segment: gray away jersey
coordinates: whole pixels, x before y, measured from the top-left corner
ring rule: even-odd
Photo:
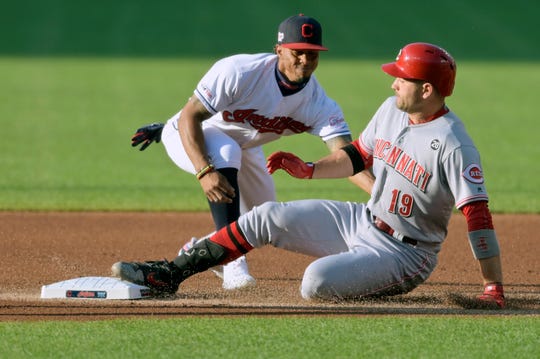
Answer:
[[[451,111],[429,122],[415,125],[409,123],[408,114],[396,108],[396,97],[390,97],[381,106],[360,136],[360,145],[363,150],[373,156],[373,171],[376,179],[368,206],[374,216],[379,217],[396,230],[407,236],[426,242],[442,243],[447,234],[447,227],[454,205],[458,208],[475,201],[488,201],[488,196],[485,188],[479,153],[460,119]],[[421,227],[425,232],[419,231]]]

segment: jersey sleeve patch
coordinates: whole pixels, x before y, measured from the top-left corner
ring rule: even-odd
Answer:
[[[214,95],[209,87],[204,84],[200,84],[199,87],[201,94],[205,94],[204,95],[209,102],[213,100],[215,96]]]
[[[197,88],[194,92],[194,93],[197,97],[203,104],[208,111],[212,114],[216,114],[218,112],[217,111],[211,104],[207,99],[207,97]]]
[[[483,172],[481,168],[478,164],[469,164],[462,173],[462,176],[469,182],[475,184],[483,184],[484,182]]]

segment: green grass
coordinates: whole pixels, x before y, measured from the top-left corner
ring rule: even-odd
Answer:
[[[160,143],[142,152],[130,147],[130,136],[139,125],[157,121],[164,121],[181,108],[200,77],[214,60],[207,59],[0,58],[0,76],[3,80],[0,95],[3,101],[0,114],[3,137],[0,143],[0,169],[0,210],[206,210],[206,204],[196,179],[173,166]],[[534,108],[533,89],[540,81],[540,63],[460,62],[455,93],[447,103],[462,117],[481,152],[491,200],[490,208],[496,212],[540,212],[538,183],[540,147],[535,145],[539,127]],[[323,55],[317,75],[329,94],[342,106],[356,138],[383,99],[390,95],[391,79],[379,69],[381,61],[362,61],[326,59]],[[363,201],[368,198],[346,180],[323,180],[307,182],[291,179],[282,172],[275,176],[279,199],[286,200],[313,197]],[[301,135],[283,139],[266,146],[267,153],[278,149],[296,152],[307,160],[314,160],[327,153],[327,149],[317,137]]]
[[[540,146],[534,144],[535,134],[540,133],[540,125],[533,111],[536,96],[533,90],[534,84],[540,80],[540,63],[496,63],[474,62],[462,64],[458,69],[458,84],[455,97],[449,99],[450,106],[461,116],[480,151],[486,176],[486,184],[491,196],[490,207],[500,212],[539,212],[540,208],[538,182],[540,167],[535,163],[540,157]]]
[[[118,320],[77,323],[65,322],[0,323],[0,353],[2,357],[17,358],[37,357],[42,358],[91,357],[114,358],[167,358],[332,358],[461,358],[534,358],[540,354],[537,340],[540,333],[540,323],[536,317],[469,318],[461,317],[421,317],[375,318],[371,317],[339,318],[263,318],[259,317],[229,318],[191,318],[155,320]]]
[[[513,0],[511,5],[504,1],[482,0],[465,0],[439,1],[435,7],[430,0],[409,0],[405,7],[400,0],[369,1],[334,0],[330,1],[250,0],[207,0],[203,2],[170,0],[151,2],[143,0],[95,0],[91,2],[67,0],[26,0],[22,1],[6,1],[0,14],[0,55],[56,56],[144,56],[149,57],[224,56],[232,53],[269,51],[275,43],[278,24],[287,17],[301,12],[315,17],[322,23],[324,31],[323,40],[330,49],[329,55],[341,58],[386,58],[390,52],[394,57],[399,47],[409,42],[420,41],[434,42],[450,49],[459,59],[504,60],[536,60],[540,58],[540,50],[537,44],[537,16],[540,11],[540,3],[532,0]]]
[[[327,92],[341,104],[355,135],[360,132],[382,100],[390,94],[390,79],[379,70],[380,63],[392,60],[400,46],[413,41],[430,41],[448,48],[458,60],[458,80],[455,93],[447,103],[461,116],[480,150],[491,198],[490,208],[497,212],[540,212],[538,181],[539,169],[538,122],[534,97],[540,81],[540,48],[537,44],[537,19],[540,3],[528,0],[508,2],[487,0],[434,3],[425,0],[372,2],[318,1],[300,4],[288,0],[254,1],[243,0],[192,2],[166,0],[156,3],[138,0],[80,2],[69,0],[7,2],[0,13],[0,121],[2,137],[0,144],[0,210],[208,210],[195,178],[175,168],[159,145],[142,152],[130,148],[129,137],[140,124],[165,120],[182,106],[202,74],[215,59],[232,53],[270,51],[278,21],[299,11],[319,18],[325,30],[324,41],[332,50],[322,55],[317,75]],[[126,320],[95,322],[44,322],[22,323],[0,322],[0,358],[112,357],[253,358],[337,358],[364,357],[387,358],[539,358],[538,340],[539,330],[538,317],[470,317],[252,318],[189,318],[169,320]],[[280,200],[318,196],[343,200],[366,200],[366,196],[346,181],[296,181],[279,172],[275,177]],[[312,136],[295,136],[267,146],[267,152],[278,149],[294,151],[310,160],[327,153],[323,144]]]

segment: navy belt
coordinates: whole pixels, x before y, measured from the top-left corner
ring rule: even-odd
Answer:
[[[374,217],[374,222],[375,227],[393,237],[398,240],[402,242],[410,245],[415,246],[418,244],[418,241],[414,239],[407,236],[405,236],[391,228],[388,224],[381,220],[380,218]]]

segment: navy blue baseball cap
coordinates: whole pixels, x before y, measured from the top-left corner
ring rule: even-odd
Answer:
[[[278,30],[277,43],[283,47],[295,50],[310,50],[327,51],[328,49],[322,45],[322,28],[319,22],[313,18],[306,16],[303,14],[299,14],[288,18],[280,24]]]

